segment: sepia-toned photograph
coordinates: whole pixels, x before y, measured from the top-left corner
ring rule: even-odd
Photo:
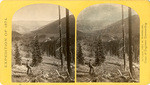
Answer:
[[[77,76],[77,82],[139,82],[140,64],[139,66],[140,53],[139,55],[140,47],[140,20],[138,15],[132,8],[119,4],[97,4],[86,8],[79,13],[77,20],[77,66],[76,70]]]
[[[12,21],[12,74],[12,82],[74,82],[75,72],[75,19],[73,14],[67,9],[58,5],[48,4],[33,4],[24,7],[18,10],[14,15]]]

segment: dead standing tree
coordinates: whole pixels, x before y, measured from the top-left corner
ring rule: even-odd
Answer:
[[[69,11],[70,10],[66,9],[66,41],[67,45],[66,43],[67,56],[67,67],[69,75],[71,75],[71,67],[70,64],[71,66],[71,62],[70,49],[70,37],[69,24]]]
[[[63,62],[62,49],[62,42],[61,38],[62,40],[61,33],[61,19],[60,6],[58,6],[59,14],[59,27],[60,39],[60,50],[59,48],[60,53],[61,63],[61,70],[63,70]]]
[[[124,65],[124,70],[126,70],[126,64],[125,51],[125,38],[124,25],[124,19],[123,21],[124,17],[124,14],[123,5],[121,5],[122,9],[122,30],[123,42],[123,53]]]
[[[131,22],[132,18],[131,20],[132,11],[131,13],[131,8],[129,6],[128,10],[128,14],[129,20],[128,18],[129,21],[128,22],[129,26],[128,24],[129,28],[129,67],[131,75],[133,76],[133,64],[132,61],[133,63],[132,56],[132,48],[133,50],[132,45],[132,20]]]

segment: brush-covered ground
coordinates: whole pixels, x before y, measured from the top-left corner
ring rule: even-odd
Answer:
[[[133,79],[132,76],[131,76],[129,71],[129,67],[128,63],[130,62],[126,62],[127,66],[126,64],[126,70],[124,70],[123,61],[123,59],[119,59],[118,57],[114,56],[106,56],[106,59],[104,63],[100,66],[93,66],[94,68],[94,72],[93,74],[89,74],[90,67],[89,69],[88,63],[91,58],[93,64],[94,62],[94,58],[85,57],[85,63],[84,65],[78,64],[77,67],[77,82],[139,82],[139,64],[135,63],[133,63],[134,72],[133,75]]]
[[[99,66],[94,66],[95,61],[95,57],[90,49],[92,48],[85,43],[87,41],[83,41],[82,39],[81,43],[83,56],[84,58],[84,63],[86,63],[82,65],[77,63],[77,82],[139,82],[139,70],[140,72],[139,67],[140,69],[139,63],[137,63],[133,62],[133,76],[131,76],[131,73],[129,71],[129,62],[127,53],[126,55],[126,68],[124,71],[124,63],[123,59],[121,55],[119,57],[117,56],[111,55],[108,53],[109,54],[105,54],[105,59],[104,63]],[[89,69],[90,71],[89,65],[89,61],[92,60],[91,63],[92,63],[94,68],[94,72],[93,74],[89,74]]]
[[[65,56],[63,55],[64,66],[62,70],[61,67],[61,60],[59,58],[59,53],[57,53],[58,55],[56,57],[52,56],[47,56],[46,53],[44,53],[40,56],[42,56],[42,62],[37,65],[38,66],[32,67],[31,68],[32,72],[28,75],[27,74],[27,69],[26,64],[27,60],[29,60],[29,64],[33,63],[32,62],[32,54],[29,52],[26,51],[28,50],[25,46],[25,45],[20,42],[17,43],[21,59],[21,65],[16,65],[15,62],[15,57],[14,59],[15,55],[15,43],[12,44],[12,82],[74,82],[75,71],[74,64],[75,63],[71,63],[71,75],[67,75],[69,74],[67,68],[67,62],[65,60]]]
[[[29,75],[27,75],[27,69],[25,65],[26,64],[23,64],[28,59],[31,61],[31,58],[26,58],[22,58],[22,64],[23,65],[13,65],[12,68],[12,81],[15,82],[67,82],[74,81],[74,69],[72,66],[72,71],[71,80],[66,79],[68,78],[67,75],[67,71],[66,62],[64,63],[64,67],[63,72],[60,68],[62,67],[60,67],[61,65],[60,60],[53,57],[51,57],[43,56],[43,59],[42,64],[41,62],[38,66],[34,67],[31,67],[32,71],[33,72]],[[61,74],[61,78],[60,76]]]

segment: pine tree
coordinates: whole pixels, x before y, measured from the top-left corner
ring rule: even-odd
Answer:
[[[77,52],[77,59],[79,64],[84,64],[84,57],[83,56],[81,44],[79,42]]]
[[[40,49],[38,38],[38,36],[35,36],[33,41],[32,44],[32,66],[36,66],[43,61],[42,60]]]
[[[21,65],[21,59],[18,46],[19,45],[15,44],[15,55],[14,60],[15,58],[15,64],[17,65]]]
[[[100,37],[99,37],[97,41],[96,39],[96,41],[95,45],[96,43],[95,48],[95,65],[101,65],[105,60],[105,58],[103,50],[102,41]]]

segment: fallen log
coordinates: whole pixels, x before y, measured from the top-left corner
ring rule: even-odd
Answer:
[[[57,73],[59,78],[63,81],[65,81],[65,77],[61,76],[59,72],[58,71],[57,69],[56,72]]]
[[[106,63],[115,65],[120,66],[122,65],[120,64],[116,62],[117,63],[110,62],[106,62]]]
[[[89,74],[81,73],[77,73],[77,77],[89,76]]]
[[[57,69],[56,71],[58,75],[58,79],[59,78],[64,82],[74,82],[73,78],[72,80],[71,78],[68,72],[69,71],[65,71],[67,72],[67,76],[65,77],[61,75],[60,74]]]
[[[120,75],[123,76],[123,75],[119,69],[117,69]]]

